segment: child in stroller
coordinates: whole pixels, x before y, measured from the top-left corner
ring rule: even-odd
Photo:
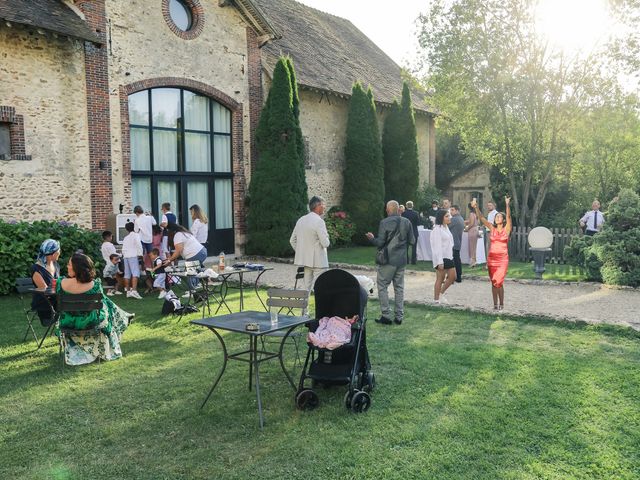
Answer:
[[[375,387],[375,377],[371,369],[366,342],[366,317],[367,293],[354,276],[344,270],[333,269],[325,272],[318,277],[315,283],[315,319],[307,323],[310,332],[315,332],[320,324],[320,320],[326,317],[356,318],[351,327],[351,337],[348,342],[332,350],[321,348],[309,342],[306,358],[303,366],[296,397],[296,404],[299,409],[308,410],[316,408],[319,403],[319,398],[313,387],[318,384],[331,385],[349,385],[344,400],[345,408],[357,413],[364,412],[370,407],[371,402],[370,391]],[[307,387],[308,380],[311,380],[311,388]]]

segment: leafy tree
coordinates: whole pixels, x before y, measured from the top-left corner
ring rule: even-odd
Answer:
[[[465,151],[460,135],[453,128],[449,127],[448,122],[438,129],[436,137],[436,187],[441,190],[446,190],[449,186],[454,177],[463,171],[477,164]]]
[[[370,87],[366,93],[358,81],[353,85],[349,108],[345,152],[345,160],[343,198],[343,206],[352,219],[356,227],[356,232],[353,238],[354,243],[363,244],[367,243],[365,235],[366,231],[376,231],[384,210],[384,190],[382,153],[373,94]]]
[[[546,198],[556,179],[564,174],[571,157],[569,131],[585,106],[608,93],[614,80],[603,78],[599,52],[569,59],[561,51],[552,49],[536,29],[535,21],[537,1],[532,0],[435,0],[426,16],[420,17],[423,25],[420,41],[430,73],[429,83],[435,91],[433,102],[450,120],[460,137],[465,151],[475,159],[495,166],[506,178],[513,201],[513,209],[522,224],[536,225]]]
[[[415,200],[419,182],[419,170],[415,120],[411,100],[411,96],[408,84],[404,81],[401,102],[400,106],[395,100],[385,121],[382,138],[382,147],[384,163],[385,200],[393,199],[403,203],[409,200]]]
[[[267,100],[262,110],[258,127],[256,131],[256,141],[259,158],[249,186],[249,195],[247,221],[248,231],[247,252],[257,254],[283,256],[291,253],[289,238],[298,218],[307,212],[307,189],[301,145],[301,131],[294,104],[297,100],[297,91],[292,80],[293,65],[290,59],[280,58],[274,70],[272,83]]]

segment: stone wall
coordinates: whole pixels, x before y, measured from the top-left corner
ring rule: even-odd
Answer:
[[[91,214],[84,60],[83,46],[81,42],[39,34],[32,30],[16,25],[8,28],[3,22],[0,26],[0,105],[15,108],[15,114],[23,116],[26,154],[31,156],[31,160],[0,160],[0,218],[6,220],[66,220],[87,227],[91,227]]]
[[[329,207],[340,204],[342,199],[344,159],[344,151],[349,104],[349,100],[326,94],[300,88],[300,122],[308,154],[306,176],[309,195],[319,195],[324,197]],[[429,161],[430,125],[432,119],[423,115],[416,115],[416,121],[419,161],[420,186],[430,179],[430,167],[435,163]],[[387,109],[379,109],[378,119],[381,135]],[[265,86],[268,92],[268,81]]]

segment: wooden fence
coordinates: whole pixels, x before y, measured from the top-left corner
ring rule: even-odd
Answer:
[[[553,238],[552,250],[547,258],[547,262],[558,264],[565,264],[567,263],[564,257],[564,249],[570,242],[573,237],[582,234],[579,228],[552,228]],[[516,227],[512,231],[508,246],[510,259],[525,262],[532,261],[532,256],[529,248],[528,239],[528,235],[532,227]],[[485,237],[485,247],[488,248],[488,231]]]

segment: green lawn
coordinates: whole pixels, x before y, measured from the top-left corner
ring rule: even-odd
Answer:
[[[372,246],[366,246],[364,247],[357,247],[341,248],[329,250],[329,262],[348,264],[374,266],[375,252],[376,248]],[[570,281],[584,281],[586,277],[574,267],[567,265],[546,264],[546,270],[543,276],[543,280]],[[522,279],[534,279],[535,275],[533,267],[533,263],[510,261],[507,278]],[[463,265],[463,275],[486,275],[488,274],[481,264],[473,268],[469,268],[468,265]],[[434,269],[431,261],[421,261],[414,265],[408,265],[407,269],[422,271]]]
[[[640,460],[640,335],[627,330],[484,315],[423,307],[409,307],[404,325],[387,327],[370,322],[366,338],[378,384],[369,413],[355,415],[342,406],[344,387],[319,390],[321,406],[313,412],[300,412],[294,408],[293,393],[274,362],[261,369],[267,426],[259,431],[254,393],[247,390],[246,364],[231,363],[218,388],[202,412],[199,406],[221,361],[221,352],[211,332],[172,317],[160,318],[160,300],[116,299],[126,309],[137,313],[136,322],[125,332],[122,360],[60,370],[56,343],[50,338],[43,349],[35,352],[33,343],[21,343],[25,325],[16,297],[1,297],[2,324],[0,342],[0,477],[4,479],[396,479],[546,479],[593,478],[637,479]],[[231,347],[240,348],[245,337],[228,337]],[[369,319],[378,315],[376,302],[369,302]]]

